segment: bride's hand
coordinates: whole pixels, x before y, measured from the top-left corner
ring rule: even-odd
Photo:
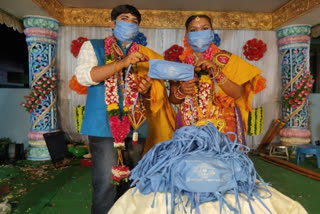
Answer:
[[[195,78],[193,79],[188,81],[182,82],[181,83],[179,87],[180,87],[179,91],[185,95],[193,95],[195,91],[196,81],[197,83],[197,78]]]
[[[211,68],[214,70],[215,70],[216,65],[210,60],[206,59],[202,59],[198,61],[195,65],[196,68],[202,68],[200,69],[207,71],[208,73]]]

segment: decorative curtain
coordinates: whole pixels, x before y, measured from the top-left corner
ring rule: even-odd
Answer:
[[[242,48],[246,41],[253,38],[262,39],[267,45],[267,51],[262,59],[258,61],[251,61],[250,63],[258,67],[263,71],[262,74],[267,80],[267,88],[255,96],[252,104],[253,108],[264,107],[264,129],[260,135],[256,136],[246,136],[247,144],[252,148],[256,148],[259,144],[267,131],[273,120],[278,119],[280,111],[280,100],[281,82],[280,73],[278,70],[278,54],[276,34],[274,31],[233,30],[216,30],[215,32],[219,34],[221,41],[219,48],[229,51],[245,59],[242,53]],[[94,27],[84,27],[62,26],[59,29],[57,65],[58,77],[59,81],[58,88],[58,102],[59,120],[62,128],[71,139],[76,140],[86,140],[86,137],[76,133],[75,121],[74,119],[73,108],[78,105],[85,105],[86,95],[79,95],[68,88],[69,81],[73,74],[76,64],[76,58],[71,54],[70,49],[71,41],[81,36],[91,39],[102,39],[112,34],[110,28]],[[183,39],[186,31],[182,29],[147,29],[143,28],[139,30],[144,33],[147,38],[148,47],[161,54],[173,44],[177,44],[183,47]]]
[[[1,9],[0,10],[0,24],[4,24],[8,27],[10,27],[19,32],[22,33],[24,28],[21,20],[8,13]]]

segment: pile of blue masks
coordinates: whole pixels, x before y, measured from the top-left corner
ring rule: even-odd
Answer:
[[[254,211],[251,201],[254,200],[258,201],[270,212],[262,200],[264,198],[270,197],[272,193],[267,189],[267,185],[257,173],[252,162],[247,155],[249,148],[237,142],[231,142],[226,134],[235,134],[231,133],[224,134],[218,131],[212,123],[205,126],[186,126],[177,130],[171,140],[165,141],[156,145],[147,153],[133,170],[130,179],[133,180],[132,186],[136,186],[135,191],[139,190],[143,194],[147,194],[154,193],[154,197],[159,192],[166,194],[167,213],[170,202],[171,209],[171,213],[174,213],[174,206],[182,206],[186,213],[186,206],[189,204],[191,209],[195,209],[195,213],[200,213],[200,204],[207,202],[214,202],[218,201],[220,204],[220,212],[226,208],[235,213],[240,213],[241,207],[239,200],[240,197],[244,197],[249,205],[252,214]],[[237,206],[230,205],[225,198],[225,194],[234,194]],[[187,197],[188,201],[187,204],[183,203],[182,195]],[[168,199],[168,193],[171,193],[171,203]],[[155,198],[151,206],[154,207]]]

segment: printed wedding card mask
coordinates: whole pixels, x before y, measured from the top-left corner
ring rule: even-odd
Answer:
[[[194,66],[192,65],[175,62],[163,60],[155,60],[155,59],[149,61],[149,69],[148,76],[151,78],[155,79],[168,80],[181,81],[185,81],[192,80],[194,77]]]

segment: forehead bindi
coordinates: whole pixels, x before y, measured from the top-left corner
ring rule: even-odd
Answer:
[[[205,27],[206,28],[212,29],[211,28],[211,26],[209,22],[206,18],[202,18],[196,17],[195,19],[191,21],[188,27],[189,31],[191,29],[200,29]]]
[[[209,22],[206,18],[202,18],[196,17],[194,20],[193,19],[189,25],[189,28],[194,27],[210,27],[210,23]]]

